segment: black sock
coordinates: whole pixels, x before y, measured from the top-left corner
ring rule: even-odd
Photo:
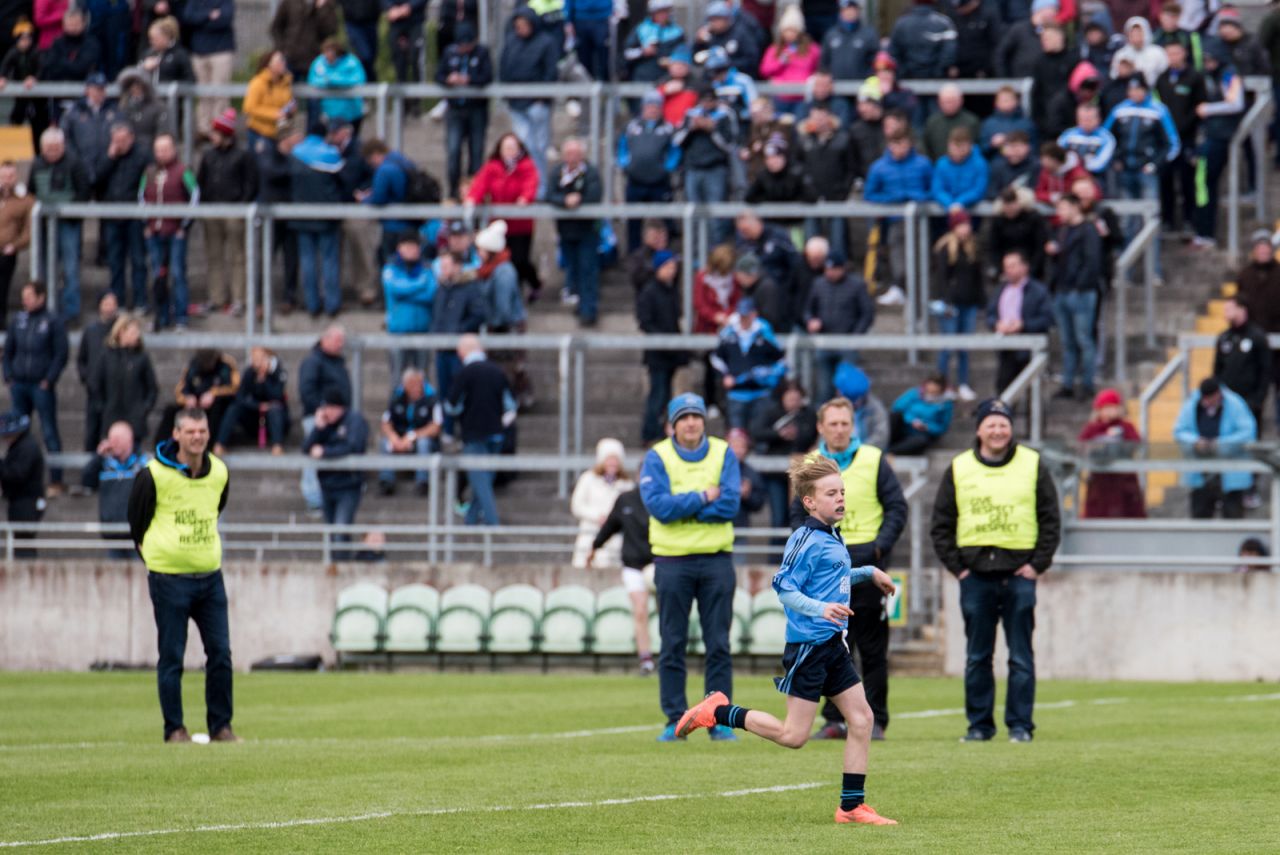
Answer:
[[[852,810],[863,803],[865,799],[864,789],[866,777],[865,773],[846,773],[843,776],[842,793],[840,806],[842,810]]]
[[[716,708],[714,713],[717,724],[727,726],[731,728],[745,729],[745,721],[748,710],[744,708],[734,705],[723,705]]]

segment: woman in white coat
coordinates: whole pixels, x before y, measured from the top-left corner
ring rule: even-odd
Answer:
[[[575,568],[585,568],[592,549],[593,538],[609,514],[620,494],[635,488],[634,479],[622,468],[626,450],[619,440],[605,437],[596,444],[596,466],[582,474],[578,480],[571,498],[571,512],[578,521],[579,533],[576,540],[572,563]],[[621,536],[614,536],[596,553],[593,566],[600,568],[615,568],[620,566]]]

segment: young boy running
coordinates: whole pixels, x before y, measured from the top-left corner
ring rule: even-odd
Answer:
[[[845,513],[844,485],[837,464],[825,456],[793,464],[789,473],[793,489],[811,516],[789,537],[782,566],[772,581],[788,618],[783,663],[787,676],[775,679],[778,689],[787,696],[784,722],[767,713],[732,705],[723,692],[714,692],[684,714],[676,726],[679,737],[697,729],[720,725],[744,729],[784,747],[799,748],[809,739],[822,695],[829,697],[844,715],[847,725],[842,795],[834,822],[895,826],[898,822],[881,816],[863,800],[868,752],[873,717],[845,640],[850,586],[869,578],[888,595],[896,590],[891,578],[881,570],[870,566],[851,568],[848,550],[835,526]]]

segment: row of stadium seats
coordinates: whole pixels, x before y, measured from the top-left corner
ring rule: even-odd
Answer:
[[[580,585],[565,585],[546,593],[527,584],[512,584],[493,592],[474,584],[457,585],[442,592],[428,585],[412,584],[391,591],[372,583],[358,583],[339,592],[330,638],[340,658],[346,654],[500,654],[635,655],[633,614],[628,592],[620,586],[596,593]],[[784,645],[785,618],[775,592],[769,587],[753,596],[739,587],[734,596],[731,642],[734,654],[779,655]],[[700,626],[695,608],[690,627],[689,653],[702,653]],[[654,650],[659,649],[659,624],[651,595],[649,620]]]

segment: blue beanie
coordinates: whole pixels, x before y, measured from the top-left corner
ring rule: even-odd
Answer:
[[[841,362],[836,370],[834,378],[834,386],[839,393],[850,400],[855,402],[864,397],[869,391],[871,387],[870,379],[861,369],[849,362]]]

